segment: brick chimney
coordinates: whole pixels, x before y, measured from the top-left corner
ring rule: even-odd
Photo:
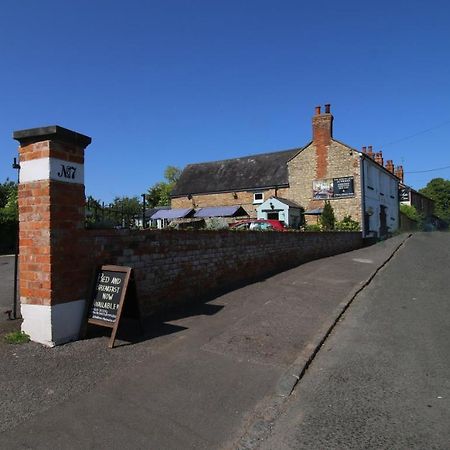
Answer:
[[[313,142],[321,141],[328,145],[332,137],[332,131],[333,117],[330,111],[330,104],[325,104],[325,112],[321,114],[321,109],[320,105],[315,108],[315,114],[312,120],[313,128]]]
[[[392,160],[387,160],[385,166],[386,169],[390,172],[394,174],[394,165]]]
[[[403,184],[404,178],[404,172],[403,167],[402,165],[395,167],[395,170],[394,175],[398,177]]]
[[[367,149],[366,146],[363,146],[362,149],[362,153],[365,154],[367,153]]]
[[[384,165],[383,162],[383,156],[382,151],[375,153],[375,157],[374,158],[376,162],[382,166]]]
[[[315,109],[315,114],[312,119],[313,133],[313,144],[315,145],[317,166],[316,167],[316,179],[325,178],[327,174],[328,149],[332,138],[332,133],[333,117],[330,111],[330,104],[325,104],[325,113],[321,113],[321,107],[318,105]]]
[[[373,159],[374,158],[374,154],[372,148],[372,146],[368,146],[367,149],[368,147],[367,154],[368,156]]]

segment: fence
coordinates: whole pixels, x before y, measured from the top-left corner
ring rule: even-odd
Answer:
[[[109,229],[142,228],[143,218],[142,212],[136,208],[128,208],[123,206],[118,208],[114,204],[106,205],[104,203],[100,204],[98,202],[88,199],[86,203],[85,214],[85,226],[89,229]]]

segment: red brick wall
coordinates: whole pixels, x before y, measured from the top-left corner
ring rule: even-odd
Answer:
[[[144,314],[149,314],[167,307],[205,297],[226,288],[295,266],[307,261],[348,251],[361,247],[362,243],[361,233],[290,233],[211,231],[181,231],[159,230],[131,231],[125,230],[86,230],[84,237],[78,244],[85,250],[86,257],[78,262],[85,280],[79,280],[86,289],[90,286],[93,270],[96,265],[111,264],[134,267],[139,297]]]
[[[38,181],[19,185],[18,193],[20,222],[20,292],[22,303],[29,303],[48,305],[51,303],[51,275],[50,216],[50,181]]]

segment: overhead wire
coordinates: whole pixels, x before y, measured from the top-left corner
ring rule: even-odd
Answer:
[[[380,149],[381,148],[401,142],[408,140],[412,138],[426,133],[442,127],[446,125],[450,124],[450,120],[446,120],[446,121],[434,126],[420,131],[397,140],[393,141],[380,145]],[[411,174],[424,173],[442,170],[449,169],[450,165],[442,167],[424,170],[416,171],[405,171],[405,174]]]
[[[442,127],[446,125],[450,124],[450,120],[441,123],[437,125],[424,130],[418,132],[407,136],[397,140],[393,141],[380,145],[381,148],[401,142],[412,138],[417,136]]]
[[[419,173],[423,173],[437,171],[441,170],[448,169],[450,168],[450,164],[449,166],[446,166],[438,168],[424,170],[418,171],[408,171],[404,173],[412,174]]]

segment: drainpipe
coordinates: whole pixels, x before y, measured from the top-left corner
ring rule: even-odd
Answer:
[[[366,237],[367,230],[365,229],[366,227],[365,212],[365,202],[366,204],[365,197],[365,166],[364,161],[365,163],[364,155],[360,154],[359,153],[361,163],[360,178],[361,194],[362,198],[361,207],[362,207],[361,226],[363,238]]]

